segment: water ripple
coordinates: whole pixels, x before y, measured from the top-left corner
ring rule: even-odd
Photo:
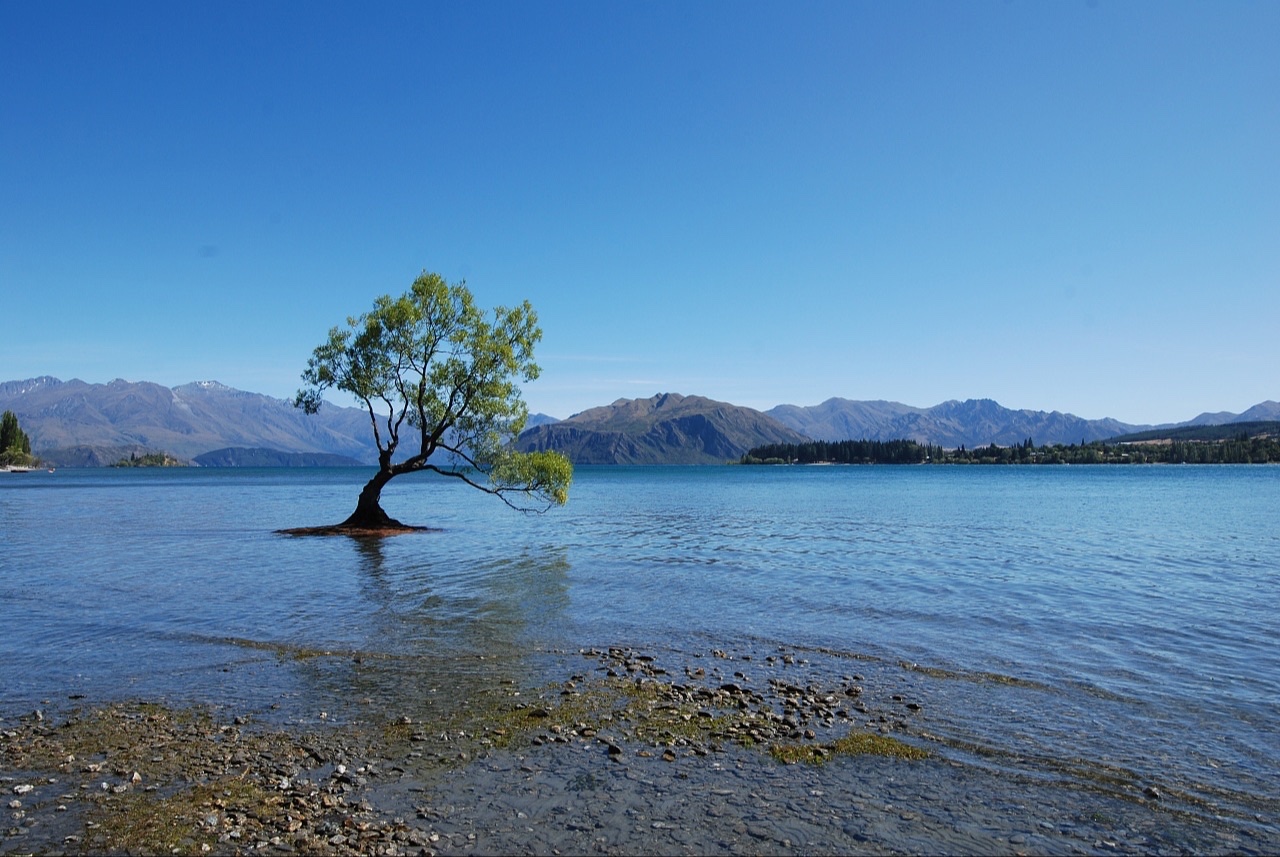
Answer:
[[[929,698],[929,730],[958,752],[991,759],[1029,759],[1072,778],[1091,765],[1127,781],[1156,781],[1219,806],[1249,792],[1275,803],[1280,731],[1280,617],[1272,607],[1280,593],[1280,469],[1276,468],[582,468],[569,506],[545,516],[514,516],[479,494],[421,479],[396,480],[383,499],[392,515],[441,530],[386,540],[290,539],[272,529],[343,518],[365,472],[58,472],[46,480],[0,483],[0,622],[15,632],[0,638],[0,709],[67,692],[188,694],[235,698],[378,698],[402,706],[422,705],[433,694],[466,697],[494,677],[534,671],[539,652],[618,643],[692,650],[713,645],[783,645],[876,663]]]

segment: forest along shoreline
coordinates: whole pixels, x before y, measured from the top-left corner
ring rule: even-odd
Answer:
[[[790,848],[818,851],[989,850],[1078,851],[1150,850],[1266,852],[1278,843],[1265,832],[1211,825],[1164,809],[1156,793],[1127,797],[1100,793],[1086,802],[1095,810],[1026,806],[1016,784],[988,774],[983,781],[997,796],[973,801],[974,772],[932,755],[924,730],[912,725],[924,706],[852,673],[816,684],[804,658],[784,650],[761,657],[714,650],[668,672],[654,656],[622,647],[581,650],[581,665],[553,684],[533,690],[505,686],[446,717],[425,723],[389,711],[377,718],[316,729],[273,726],[246,715],[136,701],[42,710],[0,720],[0,786],[7,806],[0,853],[93,852],[228,854],[247,851],[387,854],[544,852],[554,849],[623,853],[683,850],[752,853]]]
[[[1174,433],[1182,436],[1170,438],[1160,431],[1077,444],[1035,445],[1032,437],[1005,447],[992,443],[986,446],[946,448],[912,440],[853,440],[771,444],[753,448],[741,456],[738,465],[839,464],[1053,465],[1122,464],[1257,464],[1280,463],[1280,423],[1252,423],[1235,426],[1197,427]],[[1229,428],[1226,436],[1216,436]]]

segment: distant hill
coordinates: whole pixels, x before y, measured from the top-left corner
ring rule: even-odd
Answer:
[[[783,424],[817,441],[913,439],[903,434],[892,434],[914,418],[926,413],[925,409],[913,407],[901,403],[880,400],[870,401],[856,401],[840,398],[831,398],[818,405],[805,407],[788,404],[779,405],[765,412]]]
[[[113,446],[107,445],[76,445],[76,446],[42,449],[39,454],[42,465],[67,468],[80,467],[109,467],[132,456],[141,457],[158,451],[142,445]]]
[[[551,424],[561,421],[556,418],[542,413],[534,413],[529,416],[526,424],[526,428],[533,428],[540,425]]]
[[[1239,438],[1280,437],[1280,421],[1271,420],[1267,421],[1239,421],[1210,424],[1192,423],[1174,427],[1167,427],[1109,438],[1116,443],[1135,443],[1161,441],[1219,441]]]
[[[666,393],[646,399],[619,399],[610,405],[589,409],[562,421],[529,428],[518,437],[516,448],[522,451],[557,450],[568,456],[575,464],[717,464],[736,460],[751,448],[768,443],[800,443],[806,438],[759,411],[695,396]]]
[[[237,390],[209,380],[170,388],[153,383],[116,380],[106,384],[91,384],[75,379],[66,382],[47,376],[27,380],[0,383],[0,410],[13,410],[32,442],[33,453],[56,463],[78,459],[83,467],[120,460],[119,452],[164,451],[186,459],[227,447],[264,448],[288,452],[342,455],[364,463],[377,460],[365,411],[328,404],[312,417],[293,407],[290,401]],[[116,457],[103,461],[104,450]]]
[[[1152,427],[1125,424],[1113,419],[1088,420],[1055,411],[1010,410],[989,399],[949,401],[925,409],[884,401],[855,401],[833,398],[809,408],[783,404],[765,412],[794,430],[820,441],[904,439],[951,448],[995,444],[1004,446],[1016,444],[1032,438],[1036,444],[1073,443],[1103,439]]]
[[[363,463],[347,456],[324,453],[292,453],[262,448],[236,448],[232,447],[213,451],[196,456],[193,460],[195,464],[204,467],[341,467],[358,466]]]
[[[1268,400],[1253,406],[1241,414],[1232,414],[1228,412],[1208,413],[1203,413],[1191,420],[1187,424],[1196,426],[1219,425],[1244,422],[1261,422],[1280,421],[1280,402]]]

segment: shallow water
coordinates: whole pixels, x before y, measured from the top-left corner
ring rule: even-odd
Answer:
[[[416,478],[396,480],[383,497],[393,516],[443,530],[376,541],[280,537],[274,529],[344,518],[367,472],[358,470],[72,470],[4,476],[0,491],[0,715],[82,695],[90,699],[137,697],[224,704],[300,722],[361,716],[372,708],[424,717],[506,680],[532,688],[563,670],[559,653],[592,646],[630,645],[675,662],[719,649],[760,658],[781,646],[800,655],[814,678],[855,673],[924,705],[911,737],[986,786],[985,805],[998,801],[1001,778],[1081,800],[1141,801],[1145,788],[1158,787],[1166,809],[1279,844],[1280,624],[1280,468],[1186,467],[1061,467],[580,468],[566,508],[528,517],[461,486]]]

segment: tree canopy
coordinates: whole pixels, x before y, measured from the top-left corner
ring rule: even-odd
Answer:
[[[31,454],[30,439],[21,428],[17,417],[12,411],[6,410],[0,417],[0,465],[29,466],[36,461]]]
[[[553,452],[518,453],[509,444],[523,429],[529,415],[518,384],[536,379],[540,372],[532,354],[542,335],[535,312],[527,300],[514,308],[498,307],[487,315],[478,308],[465,282],[450,284],[438,274],[424,271],[401,297],[377,297],[372,310],[330,330],[327,341],[315,349],[301,378],[307,385],[296,396],[294,405],[314,414],[321,407],[323,391],[333,387],[353,395],[368,412],[380,468],[361,493],[356,510],[339,528],[380,529],[404,527],[380,509],[380,491],[394,475],[430,470],[501,498],[508,506],[525,511],[542,511],[567,501],[573,466],[563,455]]]

